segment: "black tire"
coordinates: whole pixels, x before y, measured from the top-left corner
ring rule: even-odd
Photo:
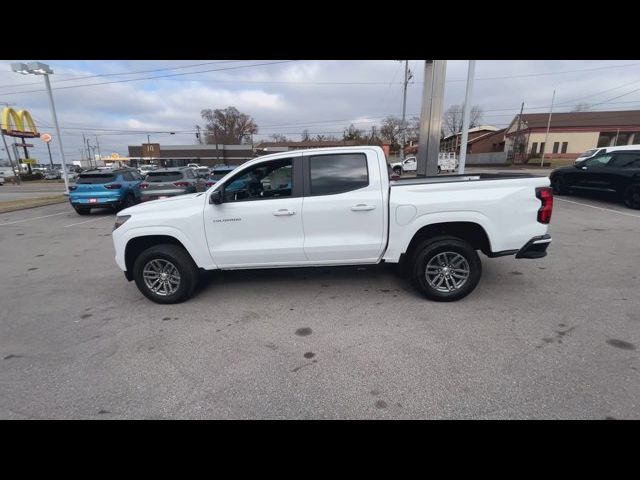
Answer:
[[[75,206],[74,208],[76,212],[80,215],[89,215],[91,211],[91,208],[89,207],[81,207]]]
[[[129,192],[121,203],[115,207],[115,211],[118,212],[124,209],[132,206],[135,205],[135,197],[133,193]]]
[[[400,167],[394,167],[393,169],[393,173],[397,175],[402,175],[402,168]]]
[[[193,260],[183,247],[172,244],[160,244],[151,247],[141,252],[134,262],[133,271],[133,276],[136,284],[141,293],[154,302],[161,304],[172,304],[181,302],[189,298],[193,293],[199,281],[199,271]],[[180,276],[179,282],[175,291],[170,294],[164,295],[155,292],[146,285],[143,275],[144,268],[153,260],[158,260],[167,261],[173,264],[178,271]]]
[[[640,184],[633,184],[628,187],[625,191],[624,196],[624,202],[627,207],[634,209],[640,209]]]
[[[439,166],[437,166],[437,173],[440,174],[441,172],[441,167]]]
[[[557,176],[552,180],[551,184],[553,191],[554,195],[567,195],[569,192],[566,186],[565,179],[561,176]]]
[[[427,298],[432,300],[446,302],[458,300],[466,296],[474,290],[480,280],[482,272],[482,265],[476,250],[467,242],[459,238],[444,236],[439,236],[428,240],[419,245],[413,254],[411,267],[411,279],[416,288]],[[426,273],[427,266],[432,261],[439,264],[437,256],[444,254],[452,260],[452,264],[468,271],[465,281],[457,286],[453,280],[455,275],[463,275],[453,270],[448,278],[441,277],[449,286],[456,285],[453,289],[442,291],[447,288],[444,284],[436,288],[428,282]],[[459,257],[463,258],[465,263],[459,263]],[[456,282],[462,281],[458,276]],[[438,283],[431,279],[432,283]],[[430,268],[434,268],[433,263]],[[439,282],[437,277],[435,280]]]

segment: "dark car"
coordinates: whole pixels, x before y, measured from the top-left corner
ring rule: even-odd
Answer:
[[[191,193],[194,193],[200,190],[201,183],[191,167],[180,167],[178,168],[171,168],[159,169],[149,172],[140,186],[141,190],[141,201],[146,201],[169,197]]]
[[[575,192],[583,192],[596,191],[614,194],[630,208],[640,209],[640,144],[637,150],[623,150],[599,153],[592,157],[575,165],[556,169],[549,174],[554,193],[558,195],[563,195]]]
[[[230,172],[234,170],[234,167],[224,165],[222,166],[214,166],[205,184],[206,188],[208,188],[216,184],[218,180],[222,178]]]
[[[76,180],[75,185],[69,186],[69,200],[76,212],[82,215],[89,214],[92,208],[99,207],[109,207],[118,210],[134,205],[138,201],[140,194],[140,185],[142,178],[135,170],[126,168],[111,170],[88,170],[81,173]]]

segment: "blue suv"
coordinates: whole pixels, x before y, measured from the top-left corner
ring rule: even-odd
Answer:
[[[136,170],[128,169],[100,170],[85,170],[78,177],[74,185],[70,186],[69,201],[79,215],[88,215],[93,207],[110,207],[117,211],[133,205],[140,200],[140,184],[144,178]]]

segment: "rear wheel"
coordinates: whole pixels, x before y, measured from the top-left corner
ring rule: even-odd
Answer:
[[[75,206],[74,208],[76,212],[80,215],[86,215],[90,214],[91,208],[89,207],[83,207]]]
[[[417,289],[427,298],[438,301],[453,301],[463,298],[474,290],[480,279],[482,271],[481,261],[475,249],[467,242],[459,238],[442,236],[427,240],[417,247],[413,257],[412,274],[412,280]]]
[[[189,254],[181,246],[170,244],[161,244],[149,248],[143,251],[134,262],[133,275],[136,284],[141,293],[154,302],[162,304],[169,304],[178,303],[187,299],[192,295],[197,285],[199,277],[199,271]]]
[[[402,171],[401,167],[394,167],[393,170],[394,174],[399,175],[403,174],[402,173]]]
[[[119,211],[132,206],[135,204],[135,197],[132,193],[128,193],[125,198],[120,205],[116,207],[116,211]]]
[[[635,184],[628,187],[625,192],[624,198],[624,202],[627,207],[635,209],[640,209],[640,184]]]

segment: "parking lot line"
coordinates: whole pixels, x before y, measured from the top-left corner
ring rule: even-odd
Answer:
[[[66,212],[61,212],[53,214],[38,217],[34,217],[26,219],[18,220],[10,222],[8,222],[0,224],[0,226],[5,226],[14,224],[19,223],[27,222],[28,221],[41,219],[60,215],[67,214],[70,212],[64,211]]]
[[[578,205],[584,206],[596,209],[619,214],[633,217],[640,218],[640,215],[630,214],[632,213],[622,212],[617,210],[600,207],[587,204],[568,200],[555,197],[555,200],[557,200]]]
[[[75,226],[88,223],[94,222],[102,219],[109,218],[114,218],[110,216],[103,216],[96,218],[92,219],[63,226],[63,228],[66,228]]]

